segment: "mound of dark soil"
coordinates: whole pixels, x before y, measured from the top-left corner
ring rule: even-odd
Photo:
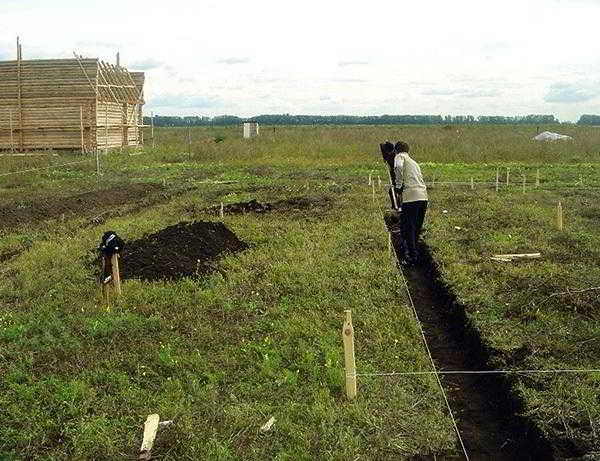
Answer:
[[[146,236],[142,239],[126,243],[124,253],[121,260],[121,270],[122,278],[137,278],[145,280],[166,280],[208,273],[215,269],[210,263],[223,253],[241,251],[249,247],[221,222],[209,222],[200,221],[191,223],[184,222],[165,228],[156,233]]]
[[[269,212],[280,212],[298,210],[303,210],[329,207],[332,201],[327,197],[300,197],[282,200],[271,203],[263,203],[259,202],[255,199],[245,202],[241,202],[224,205],[223,210],[225,214],[264,213]],[[208,209],[213,212],[218,213],[221,206],[215,206]]]
[[[0,230],[13,228],[20,225],[34,223],[52,218],[57,218],[64,214],[67,218],[73,216],[86,216],[98,214],[99,211],[107,210],[146,198],[151,193],[161,189],[160,185],[148,183],[149,184],[132,184],[87,192],[66,197],[57,197],[41,198],[19,202],[4,203],[0,204]]]

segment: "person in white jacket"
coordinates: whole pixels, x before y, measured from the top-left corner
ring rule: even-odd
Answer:
[[[422,228],[428,204],[427,190],[419,164],[409,156],[409,145],[402,141],[395,143],[395,154],[392,181],[396,191],[396,197],[399,198],[401,193],[401,220],[404,255],[404,264],[413,266],[419,262],[417,244]]]

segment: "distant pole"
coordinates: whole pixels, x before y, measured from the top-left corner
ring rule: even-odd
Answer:
[[[14,145],[13,128],[12,113],[12,109],[9,109],[9,120],[10,136],[10,140],[11,152],[14,153]]]
[[[188,126],[188,141],[189,153],[189,157],[191,160],[192,150],[192,146],[191,148],[192,143],[191,138],[191,127]]]
[[[84,136],[83,116],[83,109],[81,105],[80,107],[80,124],[81,144],[81,153],[83,154],[85,153]]]
[[[118,51],[116,54],[116,67],[119,68],[120,68],[120,54]]]
[[[106,102],[105,105],[105,150],[105,154],[109,153],[108,152],[108,102]]]
[[[354,339],[354,331],[352,321],[351,310],[345,310],[346,317],[343,326],[343,330],[342,332],[344,348],[346,392],[348,399],[352,400],[356,398],[357,392],[356,367],[355,362]]]
[[[154,135],[154,115],[152,111],[151,114],[151,131],[152,145],[153,150],[155,146]]]
[[[557,207],[557,218],[556,220],[557,224],[557,228],[559,231],[563,231],[563,209],[561,201],[559,201]]]

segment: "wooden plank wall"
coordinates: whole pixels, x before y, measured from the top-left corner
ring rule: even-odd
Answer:
[[[135,84],[126,70],[105,63],[96,59],[76,59],[35,60],[25,61],[18,60],[0,62],[0,149],[26,150],[43,149],[81,149],[81,128],[83,115],[84,150],[89,152],[99,148],[110,148],[138,144],[140,140],[139,114],[143,103],[143,73],[135,73]],[[105,130],[107,109],[109,129]]]

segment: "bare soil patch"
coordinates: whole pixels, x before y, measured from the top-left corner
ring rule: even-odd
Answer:
[[[136,278],[144,280],[170,280],[190,276],[196,276],[208,273],[216,269],[212,263],[217,258],[226,253],[234,253],[248,248],[247,244],[242,241],[229,229],[222,222],[212,222],[199,221],[195,222],[182,222],[165,228],[155,233],[148,235],[141,239],[126,243],[121,262],[122,279],[129,279]]]
[[[57,218],[63,215],[67,218],[74,216],[94,216],[103,211],[138,201],[161,189],[160,185],[149,183],[143,184],[133,184],[108,188],[74,195],[66,197],[58,197],[40,198],[33,200],[0,204],[0,230],[10,229],[19,226],[38,222],[53,218]]]
[[[328,208],[331,206],[331,199],[327,197],[297,197],[269,203],[261,203],[255,199],[245,202],[240,202],[224,205],[223,209],[225,214],[265,213],[270,212],[280,212],[291,211],[310,210]],[[213,206],[207,210],[213,213],[218,213],[220,210],[220,206]]]

